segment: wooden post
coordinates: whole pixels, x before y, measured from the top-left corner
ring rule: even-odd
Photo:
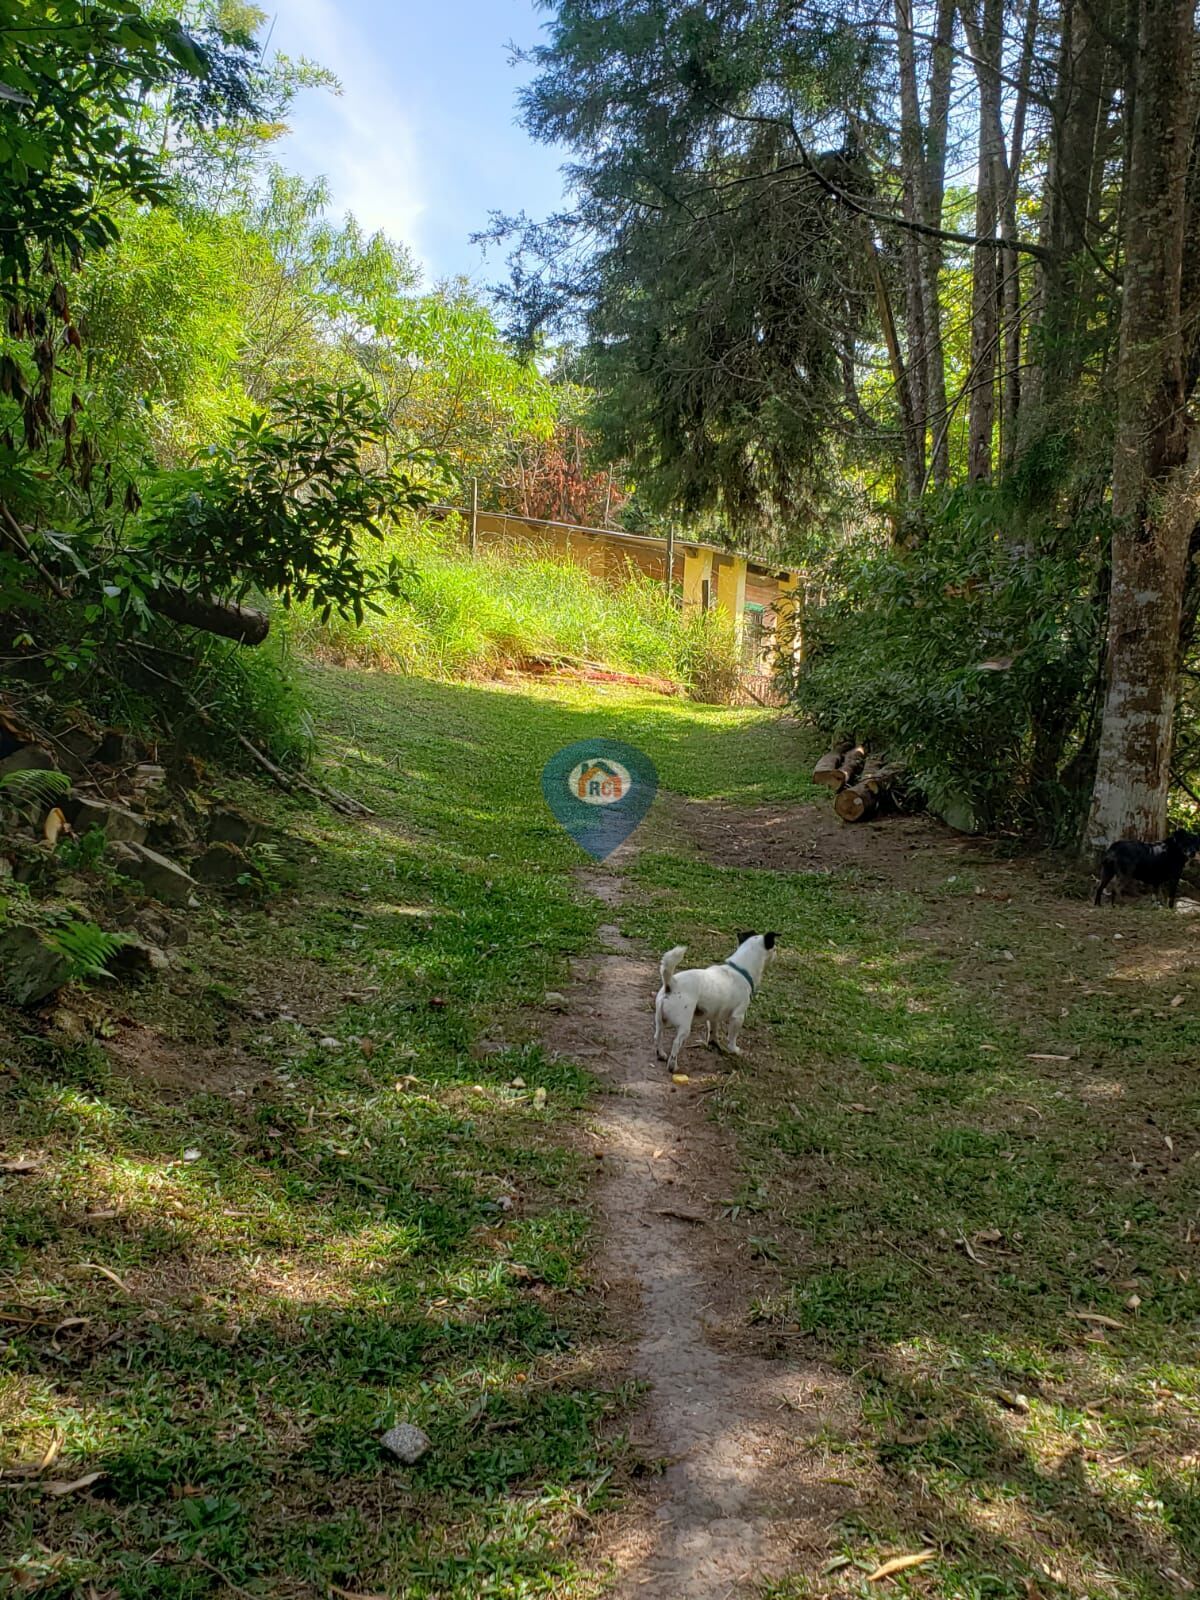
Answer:
[[[804,597],[801,572],[793,571],[779,581],[779,591],[776,607],[776,643],[781,665],[793,672],[803,664],[805,653],[804,622]]]
[[[673,524],[670,524],[667,536],[667,546],[665,584],[666,592],[669,599],[673,595],[673,577],[675,533]]]
[[[472,477],[472,499],[470,529],[470,554],[473,559],[476,555],[477,549],[478,519],[478,477]]]

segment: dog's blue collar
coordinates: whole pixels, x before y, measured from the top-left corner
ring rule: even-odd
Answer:
[[[755,982],[749,973],[741,966],[731,959],[724,961],[724,964],[729,966],[749,983],[752,997],[756,990]]]

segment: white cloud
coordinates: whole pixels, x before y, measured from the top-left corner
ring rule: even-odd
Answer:
[[[409,247],[428,276],[428,261],[422,246],[421,222],[428,210],[416,131],[397,103],[396,87],[389,83],[378,56],[354,21],[329,0],[280,0],[271,46],[293,57],[304,55],[334,72],[342,83],[342,93],[335,97],[327,91],[306,91],[293,113],[293,127],[280,152],[286,165],[329,178],[335,215],[350,211],[369,232],[380,229]]]

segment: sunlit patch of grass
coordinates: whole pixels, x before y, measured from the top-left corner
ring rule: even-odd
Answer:
[[[144,1040],[159,1037],[186,1081],[161,1093],[152,1076],[128,1076],[99,1040],[67,1047],[28,1033],[0,1087],[2,1149],[37,1154],[41,1171],[0,1180],[0,1310],[25,1320],[0,1324],[0,1467],[41,1459],[56,1440],[55,1479],[103,1473],[94,1487],[61,1500],[0,1485],[0,1565],[70,1548],[73,1565],[39,1591],[54,1600],[87,1584],[123,1600],[198,1600],[224,1585],[283,1597],[340,1588],[451,1600],[591,1593],[594,1579],[578,1570],[575,1537],[621,1483],[627,1456],[619,1426],[628,1396],[583,1265],[590,1221],[571,1131],[593,1085],[578,1063],[550,1057],[536,1040],[538,1011],[600,919],[572,879],[581,855],[545,811],[537,778],[550,752],[593,731],[640,743],[680,791],[765,796],[794,788],[794,768],[768,718],[637,695],[466,688],[338,672],[312,676],[332,780],[377,808],[377,819],[359,824],[238,784],[231,793],[284,827],[295,886],[266,907],[210,905],[198,912],[169,984],[121,994]],[[380,1452],[379,1434],[401,1417],[426,1427],[434,1448],[407,1471]],[[210,1084],[202,1072],[236,1043],[247,1079]]]
[[[487,549],[471,556],[456,542],[430,530],[407,526],[390,536],[398,559],[412,575],[403,595],[357,624],[333,618],[320,623],[315,613],[301,606],[286,619],[290,637],[303,647],[325,657],[388,669],[448,677],[484,676],[546,656],[601,663],[632,673],[645,673],[696,686],[697,692],[717,698],[737,680],[737,652],[728,622],[718,613],[683,612],[656,581],[652,581],[630,562],[624,582],[617,587],[567,558],[525,549]]]
[[[783,1282],[747,1308],[747,1316],[795,1349],[838,1365],[862,1392],[863,1429],[833,1444],[865,1498],[840,1529],[842,1567],[764,1590],[774,1596],[876,1593],[866,1576],[885,1557],[933,1545],[937,1558],[889,1581],[893,1592],[943,1597],[1147,1600],[1179,1594],[1196,1567],[1196,1465],[1200,1444],[1200,1195],[1197,954],[1170,919],[1148,929],[1164,949],[1132,948],[1138,931],[1029,894],[1011,868],[911,877],[885,890],[845,874],[739,872],[660,848],[644,852],[634,872],[639,900],[621,910],[622,927],[659,949],[684,941],[696,960],[721,958],[748,905],[767,907],[781,945],[742,1035],[747,1055],[709,1101],[724,1126],[736,1132],[752,1231],[777,1249]],[[905,930],[937,923],[943,948],[935,953]],[[989,893],[998,877],[1017,892],[1009,904]]]

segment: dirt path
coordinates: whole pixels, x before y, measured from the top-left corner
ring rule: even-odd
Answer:
[[[633,1431],[646,1456],[662,1458],[666,1470],[650,1503],[625,1526],[615,1548],[602,1552],[617,1568],[617,1600],[726,1600],[826,1549],[830,1526],[850,1500],[845,1486],[821,1482],[819,1433],[836,1422],[843,1428],[841,1380],[825,1368],[742,1353],[744,1309],[759,1286],[721,1212],[732,1186],[727,1149],[704,1107],[719,1057],[697,1049],[686,1052],[690,1084],[677,1086],[654,1056],[651,1018],[658,977],[655,959],[607,925],[600,929],[601,953],[577,966],[571,1008],[552,1028],[552,1046],[587,1060],[611,1088],[595,1119],[596,1152],[604,1164],[598,1193],[604,1240],[598,1271],[611,1308],[627,1309],[636,1330],[629,1371],[649,1386],[645,1407]],[[621,903],[623,851],[583,879],[584,887],[613,907]]]

